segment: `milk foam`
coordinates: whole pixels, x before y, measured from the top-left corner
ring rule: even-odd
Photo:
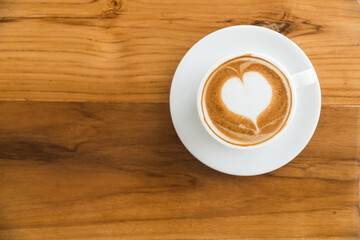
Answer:
[[[230,79],[225,82],[222,88],[221,94],[222,100],[227,108],[231,111],[237,114],[250,118],[254,123],[258,131],[257,121],[256,120],[259,114],[265,110],[269,105],[271,101],[272,95],[272,89],[270,85],[261,73],[255,72],[247,72],[243,74],[242,79],[237,78],[239,77],[234,77]]]
[[[276,67],[269,62],[260,58],[251,56],[242,56],[227,61],[214,70],[208,78],[204,86],[201,104],[204,116],[204,120],[214,134],[225,141],[232,144],[242,146],[256,145],[265,141],[273,137],[285,126],[291,110],[291,91],[288,80],[284,74]]]

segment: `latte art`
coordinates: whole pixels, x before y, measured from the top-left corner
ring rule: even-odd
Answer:
[[[266,107],[270,104],[272,95],[272,90],[266,79],[259,73],[255,72],[247,72],[243,74],[242,79],[235,77],[230,79],[225,82],[222,88],[221,95],[222,100],[226,107],[231,111],[235,113],[240,115],[245,116],[251,119],[255,125],[258,131],[257,121],[256,120],[259,114],[266,109]]]
[[[276,67],[267,61],[263,59],[249,55],[245,55],[230,60],[222,64],[213,71],[207,79],[203,89],[201,101],[201,106],[205,122],[216,135],[228,143],[241,146],[248,146],[262,143],[270,139],[278,133],[285,126],[290,114],[292,102],[291,91],[288,80],[284,74]]]

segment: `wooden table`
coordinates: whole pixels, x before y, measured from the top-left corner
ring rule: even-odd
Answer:
[[[289,1],[245,0],[200,1],[186,0],[0,0],[0,239],[10,240],[120,239],[205,239],[359,239],[360,91],[360,4],[355,0],[293,0]],[[169,93],[172,77],[179,62],[188,49],[202,37],[220,28],[243,24],[265,26],[286,35],[300,46],[313,62],[321,83],[323,104],[319,125],[310,143],[300,155],[285,167],[265,175],[250,177],[235,177],[216,172],[197,161],[183,146],[175,133],[169,114]]]

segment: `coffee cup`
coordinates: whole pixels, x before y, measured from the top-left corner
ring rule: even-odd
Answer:
[[[197,108],[201,123],[210,136],[225,146],[236,149],[259,149],[276,141],[287,131],[293,120],[297,105],[297,101],[296,92],[301,88],[316,82],[316,72],[312,69],[308,69],[291,75],[284,66],[274,59],[261,53],[248,52],[250,53],[239,53],[228,56],[215,63],[206,73],[203,77],[198,88],[197,99]]]

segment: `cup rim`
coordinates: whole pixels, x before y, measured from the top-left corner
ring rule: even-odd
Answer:
[[[200,119],[202,125],[211,137],[223,145],[230,148],[235,149],[241,149],[252,150],[261,148],[270,144],[274,142],[279,139],[279,137],[285,133],[291,124],[293,120],[297,104],[296,89],[294,84],[289,73],[285,67],[276,60],[264,54],[256,52],[252,52],[243,52],[231,54],[221,59],[211,66],[204,75],[201,80],[198,88],[197,95],[197,107],[198,115]],[[269,139],[264,142],[254,145],[244,146],[232,144],[227,142],[215,134],[206,123],[204,119],[201,103],[202,99],[203,88],[210,74],[218,67],[225,62],[234,58],[240,57],[246,55],[258,57],[268,61],[280,70],[285,76],[288,80],[291,92],[292,99],[291,110],[285,126],[276,134]]]

